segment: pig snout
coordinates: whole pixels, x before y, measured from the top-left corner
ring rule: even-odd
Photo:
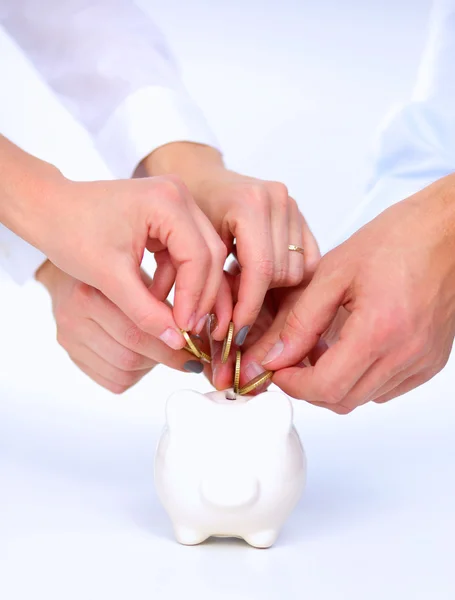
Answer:
[[[201,481],[200,488],[200,494],[203,501],[212,506],[219,508],[237,508],[249,506],[255,503],[259,496],[259,482],[253,475],[236,473],[229,475],[225,473],[220,473],[215,475],[206,477]]]

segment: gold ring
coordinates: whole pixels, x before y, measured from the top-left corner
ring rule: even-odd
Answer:
[[[288,246],[288,248],[290,251],[294,251],[300,253],[300,254],[304,254],[304,248],[296,245],[292,245],[292,244]]]

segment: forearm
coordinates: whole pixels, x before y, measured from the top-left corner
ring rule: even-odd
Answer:
[[[145,158],[140,164],[136,170],[135,175],[140,177],[149,176],[158,176],[174,174],[179,176],[190,189],[195,187],[197,181],[199,181],[206,173],[225,168],[221,154],[218,150],[210,146],[188,142],[175,142],[163,146],[157,149]]]
[[[4,137],[0,135],[0,223],[29,243],[40,249],[45,245],[45,225],[48,213],[51,209],[56,186],[65,179],[56,168],[48,163],[28,154]]]

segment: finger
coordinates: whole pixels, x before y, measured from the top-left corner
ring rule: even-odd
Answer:
[[[329,404],[335,404],[342,403],[351,389],[362,376],[378,358],[376,352],[360,324],[351,316],[344,326],[340,340],[331,347],[320,357],[315,366],[305,367],[292,367],[279,370],[274,374],[273,381],[286,393],[294,397],[312,402],[321,402]]]
[[[152,368],[157,362],[149,357],[139,353],[121,344],[104,330],[99,324],[92,320],[87,320],[83,327],[84,331],[79,328],[80,333],[84,340],[84,344],[91,350],[114,367],[127,371],[139,371]]]
[[[251,327],[254,323],[261,308],[264,298],[272,280],[274,269],[274,258],[271,234],[270,213],[252,214],[248,222],[256,224],[254,232],[249,226],[241,228],[237,225],[233,233],[236,238],[237,255],[241,270],[238,298],[233,315],[233,319],[235,326],[235,336],[244,327]]]
[[[224,273],[215,303],[214,310],[217,322],[216,327],[212,332],[212,337],[218,341],[222,341],[227,334],[230,323],[232,319],[233,301],[232,291],[228,281],[227,274]]]
[[[274,345],[284,327],[290,308],[293,306],[300,296],[302,289],[297,288],[294,290],[287,289],[284,295],[277,289],[269,291],[265,298],[263,305],[253,328],[248,337],[246,351],[242,358],[242,374],[241,381],[244,382],[244,378],[249,376],[244,375],[246,368],[251,364],[255,364],[252,368],[259,372],[258,366],[262,366],[264,372],[266,369],[262,364],[264,359]]]
[[[158,301],[148,289],[141,279],[139,268],[132,263],[122,268],[117,264],[115,270],[115,277],[111,278],[100,288],[101,292],[117,306],[141,330],[160,339],[172,349],[182,349],[186,343],[173,316],[173,310],[163,302]]]
[[[163,250],[155,253],[154,256],[157,266],[151,283],[148,287],[149,291],[154,295],[157,300],[162,301],[166,300],[168,297],[174,284],[176,276],[176,270],[173,265],[169,254],[167,250]]]
[[[224,390],[232,387],[234,368],[234,364],[233,351],[231,350],[228,360],[224,363],[222,363],[222,351],[223,343],[214,339],[210,333],[210,325],[208,322],[207,326],[210,343],[210,348],[212,375],[212,385],[218,390]]]
[[[341,275],[331,273],[327,275],[315,276],[288,313],[284,327],[262,363],[267,369],[276,370],[299,363],[310,351],[316,344],[322,334],[329,326],[335,317],[339,306],[343,303],[347,285]]]
[[[208,315],[212,310],[214,306],[220,290],[222,283],[226,292],[226,287],[223,283],[224,275],[224,266],[227,255],[227,251],[226,247],[208,219],[204,213],[194,204],[192,211],[193,217],[204,237],[211,254],[211,264],[210,269],[206,274],[206,280],[203,292],[200,301],[200,305],[194,329],[195,333],[200,333],[204,326]],[[223,323],[227,330],[225,323],[225,314],[222,310],[229,306],[229,301],[221,304],[220,308],[223,314],[218,316],[220,325]],[[233,312],[231,307],[229,318],[229,321]]]
[[[287,190],[284,186],[279,186],[276,191],[272,188],[271,193],[274,195],[271,203],[271,234],[273,250],[274,270],[272,282],[270,287],[280,287],[286,283],[288,274],[289,254],[291,254],[288,247],[290,243],[289,236],[289,200]]]
[[[201,219],[199,215],[197,224],[193,217],[200,212],[190,195],[182,191],[178,201],[170,205],[162,202],[154,208],[154,214],[150,216],[149,235],[152,239],[157,238],[164,244],[169,252],[176,274],[173,315],[178,328],[189,331],[193,329],[203,315],[209,312],[211,307],[206,297],[201,307],[200,302],[207,284],[211,289],[216,288],[212,278],[216,275],[212,272],[212,256],[217,253],[221,257],[224,246],[219,238],[217,247],[209,248],[201,229]],[[145,314],[140,322],[149,325],[150,315]],[[216,296],[216,290],[212,300],[212,306]],[[207,280],[207,273],[210,273],[209,284]],[[217,275],[221,280],[221,271]],[[148,331],[155,335],[157,331]],[[137,325],[139,320],[134,320]]]
[[[136,359],[130,354],[143,356],[144,361],[162,364],[171,368],[182,371],[200,372],[202,368],[197,365],[198,360],[185,350],[174,350],[158,339],[142,330],[129,319],[109,300],[100,296],[92,305],[92,318],[105,333],[110,338],[116,341],[123,350],[123,354],[115,360],[123,360],[125,367],[130,359],[133,365]],[[105,338],[99,336],[97,352],[102,355],[104,350],[101,346]]]
[[[397,397],[405,394],[429,381],[435,374],[433,370],[428,369],[420,373],[411,376],[391,390],[379,396],[372,401],[379,404],[387,402]]]
[[[125,392],[130,386],[126,386],[122,384],[118,383],[107,378],[96,372],[93,368],[77,360],[72,359],[76,366],[90,378],[104,388],[116,394],[120,394]]]
[[[70,356],[73,361],[84,365],[105,379],[124,387],[126,389],[134,385],[146,374],[150,371],[152,367],[138,371],[126,371],[118,368],[109,363],[92,351],[90,348],[78,345],[72,349]]]
[[[416,376],[429,370],[424,360],[422,360],[412,366],[406,365],[394,376],[389,379],[384,385],[377,387],[371,395],[370,400],[376,401],[376,399],[385,396],[397,388],[404,382],[412,377]]]
[[[321,259],[321,252],[318,243],[303,215],[299,212],[300,219],[302,223],[303,242],[305,270],[304,276],[304,280],[308,281],[313,277]]]
[[[288,261],[288,271],[285,285],[290,286],[298,285],[302,282],[304,275],[307,249],[305,249],[303,232],[304,220],[294,200],[290,199],[289,203],[288,220],[288,226],[289,234],[288,245],[291,244],[304,248],[304,254],[294,251],[290,251],[287,247]]]

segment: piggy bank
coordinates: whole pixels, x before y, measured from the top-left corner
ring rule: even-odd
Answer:
[[[184,389],[171,395],[166,404],[166,425],[158,444],[155,461],[155,483],[158,496],[171,520],[177,542],[186,545],[196,545],[211,537],[234,537],[243,539],[252,547],[267,548],[274,544],[284,523],[297,504],[306,483],[306,457],[298,434],[293,424],[293,410],[289,398],[280,392],[268,391],[256,396],[237,396],[216,391],[206,394]]]

